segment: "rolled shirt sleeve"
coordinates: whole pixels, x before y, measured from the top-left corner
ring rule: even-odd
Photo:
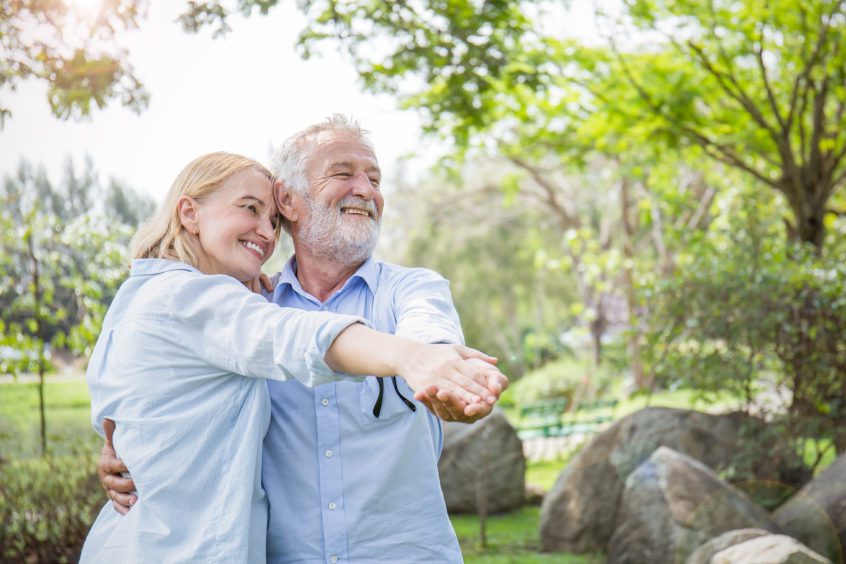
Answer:
[[[326,312],[307,312],[281,307],[268,302],[260,295],[248,291],[234,279],[220,275],[196,275],[182,278],[171,294],[173,306],[169,314],[175,322],[172,326],[185,347],[202,359],[222,369],[249,377],[283,380],[296,379],[309,387],[336,380],[346,375],[333,372],[325,362],[326,352],[340,333],[352,324],[359,323],[369,324],[363,318]]]
[[[397,320],[396,335],[427,343],[440,343],[463,344],[464,340],[459,318],[452,299],[448,281],[437,273],[426,269],[408,269],[395,286],[394,305]]]

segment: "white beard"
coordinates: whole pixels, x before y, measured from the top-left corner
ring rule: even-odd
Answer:
[[[369,210],[376,216],[376,207],[373,202],[347,195],[334,208],[308,197],[304,198],[307,212],[298,235],[301,244],[314,255],[341,264],[350,265],[362,263],[370,257],[378,240],[380,228],[380,220],[361,221],[359,217],[350,218],[341,212],[341,207],[354,206]]]

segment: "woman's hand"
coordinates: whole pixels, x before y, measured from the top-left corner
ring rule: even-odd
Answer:
[[[489,406],[494,404],[508,384],[508,380],[494,365],[496,359],[473,349],[459,345],[431,345],[415,344],[408,346],[409,350],[399,359],[399,375],[403,376],[415,393],[415,398],[430,406],[432,399],[438,400],[438,394],[454,408],[458,404],[454,399],[464,402],[466,406],[460,406],[463,412],[469,411],[466,415],[486,414],[491,410],[475,408],[465,409],[470,405],[482,403]]]

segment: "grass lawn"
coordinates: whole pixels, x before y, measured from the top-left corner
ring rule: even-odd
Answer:
[[[590,564],[604,562],[602,555],[576,555],[563,553],[547,554],[539,552],[540,507],[526,506],[512,512],[488,517],[487,525],[487,545],[484,549],[480,544],[479,519],[474,515],[452,515],[451,519],[459,540],[465,560],[469,564],[481,563],[500,564],[512,563],[517,564],[549,563],[574,564]]]
[[[89,421],[89,396],[87,386],[82,379],[52,381],[49,376],[45,385],[46,427],[48,438],[48,447],[54,454],[64,454],[76,445],[90,443],[96,445],[98,441]],[[0,382],[0,459],[21,458],[40,455],[40,433],[37,384],[26,382],[5,382]]]

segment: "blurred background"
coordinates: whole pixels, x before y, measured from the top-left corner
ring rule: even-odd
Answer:
[[[551,491],[566,486],[569,464],[603,434],[658,406],[715,417],[739,411],[756,424],[752,445],[769,432],[798,459],[805,476],[761,493],[762,477],[743,463],[754,456],[742,446],[711,466],[726,482],[758,484],[742,490],[767,511],[775,510],[846,451],[846,43],[846,13],[842,1],[828,0],[569,0],[415,0],[410,2],[235,0],[153,2],[126,0],[10,0],[0,6],[0,492],[0,560],[38,562],[73,561],[104,497],[93,472],[100,441],[90,426],[84,371],[106,309],[127,272],[127,243],[187,162],[205,152],[225,149],[267,162],[274,147],[291,133],[337,112],[353,116],[371,133],[385,178],[386,209],[378,258],[435,269],[450,280],[468,344],[496,355],[513,384],[499,404],[510,435],[520,439],[513,459],[501,453],[482,467],[519,467],[518,501],[500,509],[485,501],[455,510],[454,521],[467,562],[621,562],[621,532],[603,532],[592,542],[558,542]],[[846,524],[832,517],[825,523],[841,541],[826,545],[792,534],[834,562],[842,561]],[[280,269],[292,248],[284,242],[265,270]],[[480,467],[476,461],[458,462],[459,471]]]

